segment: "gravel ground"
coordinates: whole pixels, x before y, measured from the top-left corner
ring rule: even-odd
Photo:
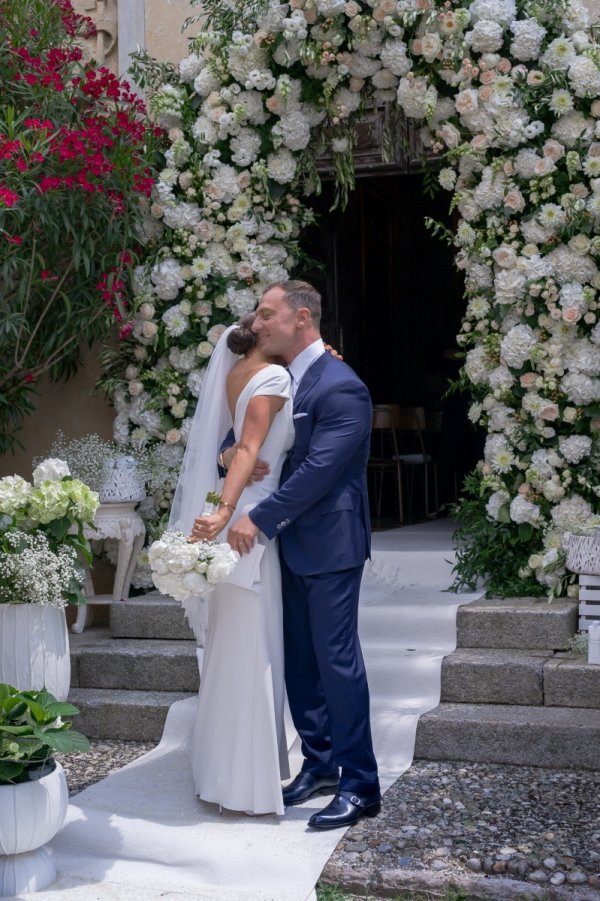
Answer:
[[[363,820],[346,832],[323,872],[323,882],[335,883],[351,892],[375,898],[396,898],[406,891],[418,892],[414,897],[443,897],[448,890],[457,891],[466,899],[557,899],[600,901],[600,772],[564,771],[499,765],[417,761],[385,794],[381,816]],[[62,758],[72,795],[152,749],[154,744],[95,740],[90,754]]]

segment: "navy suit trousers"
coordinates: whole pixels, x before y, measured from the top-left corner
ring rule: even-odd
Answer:
[[[292,572],[281,556],[284,618],[285,673],[287,693],[293,720],[302,741],[302,751],[305,758],[303,769],[316,775],[334,775],[340,767],[340,789],[368,797],[379,792],[376,761],[373,753],[370,727],[368,684],[357,629],[359,592],[363,565],[334,573],[304,576]]]

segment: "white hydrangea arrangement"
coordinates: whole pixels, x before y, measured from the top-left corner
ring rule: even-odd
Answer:
[[[457,263],[465,273],[467,308],[459,339],[466,351],[465,378],[476,398],[470,416],[491,434],[475,488],[482,517],[512,530],[522,548],[521,585],[540,584],[555,593],[565,589],[564,570],[537,565],[560,541],[562,516],[556,522],[553,509],[574,499],[581,526],[597,510],[600,419],[600,328],[598,321],[600,234],[600,49],[581,0],[457,0],[451,4],[426,0],[272,0],[257,13],[245,7],[233,27],[216,21],[192,42],[193,52],[180,64],[179,81],[160,86],[153,99],[153,113],[169,134],[165,165],[157,179],[151,211],[155,244],[147,266],[137,270],[135,312],[116,362],[126,386],[115,393],[117,439],[184,447],[205,364],[219,335],[214,331],[252,307],[268,283],[285,277],[296,260],[299,233],[311,217],[300,196],[315,188],[314,156],[327,145],[343,188],[350,188],[355,126],[367,101],[399,104],[406,116],[420,120],[422,145],[444,158],[439,179],[460,216],[456,232]],[[545,478],[528,477],[536,452],[546,451]],[[572,436],[590,439],[565,445]]]
[[[16,528],[29,532],[38,529],[45,530],[57,540],[66,540],[69,531],[74,525],[78,530],[85,523],[92,523],[99,503],[98,494],[79,480],[71,477],[68,465],[58,458],[48,458],[40,463],[33,472],[33,484],[17,475],[0,478],[0,515],[3,529]]]
[[[175,531],[167,531],[156,541],[151,544],[148,550],[148,558],[154,583],[158,590],[180,601],[193,597],[205,596],[230,575],[240,558],[238,553],[231,548],[229,544],[203,541],[191,542],[183,533]]]
[[[84,572],[78,554],[91,563],[91,554],[88,542],[83,533],[84,524],[91,524],[99,504],[98,495],[82,482],[71,477],[68,465],[60,458],[48,458],[40,463],[33,472],[33,484],[17,475],[0,478],[0,603],[36,603],[63,606],[67,603],[80,603],[83,599]]]

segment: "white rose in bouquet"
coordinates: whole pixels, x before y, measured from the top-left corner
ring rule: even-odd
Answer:
[[[181,532],[167,531],[149,547],[148,556],[153,581],[158,590],[180,601],[193,597],[201,596],[213,590],[214,586],[228,577],[239,560],[239,554],[226,543],[192,542]]]

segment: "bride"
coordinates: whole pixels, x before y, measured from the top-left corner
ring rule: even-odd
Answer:
[[[284,722],[283,636],[280,567],[275,542],[260,534],[255,558],[261,553],[259,579],[248,588],[225,580],[206,599],[190,598],[183,605],[197,638],[204,646],[200,691],[192,747],[192,767],[198,797],[226,808],[251,814],[284,813],[281,780],[289,777]],[[203,537],[212,539],[278,487],[282,465],[294,439],[289,373],[282,366],[274,364],[259,350],[252,327],[253,313],[225,331],[211,356],[190,433],[168,526],[190,535],[194,521],[201,515],[206,494],[218,487],[217,455],[224,437],[233,424],[237,450],[220,491],[222,500],[217,513],[202,517]],[[268,464],[268,473],[261,481],[249,482],[260,450],[260,458]],[[203,621],[205,605],[209,608],[206,630]]]

